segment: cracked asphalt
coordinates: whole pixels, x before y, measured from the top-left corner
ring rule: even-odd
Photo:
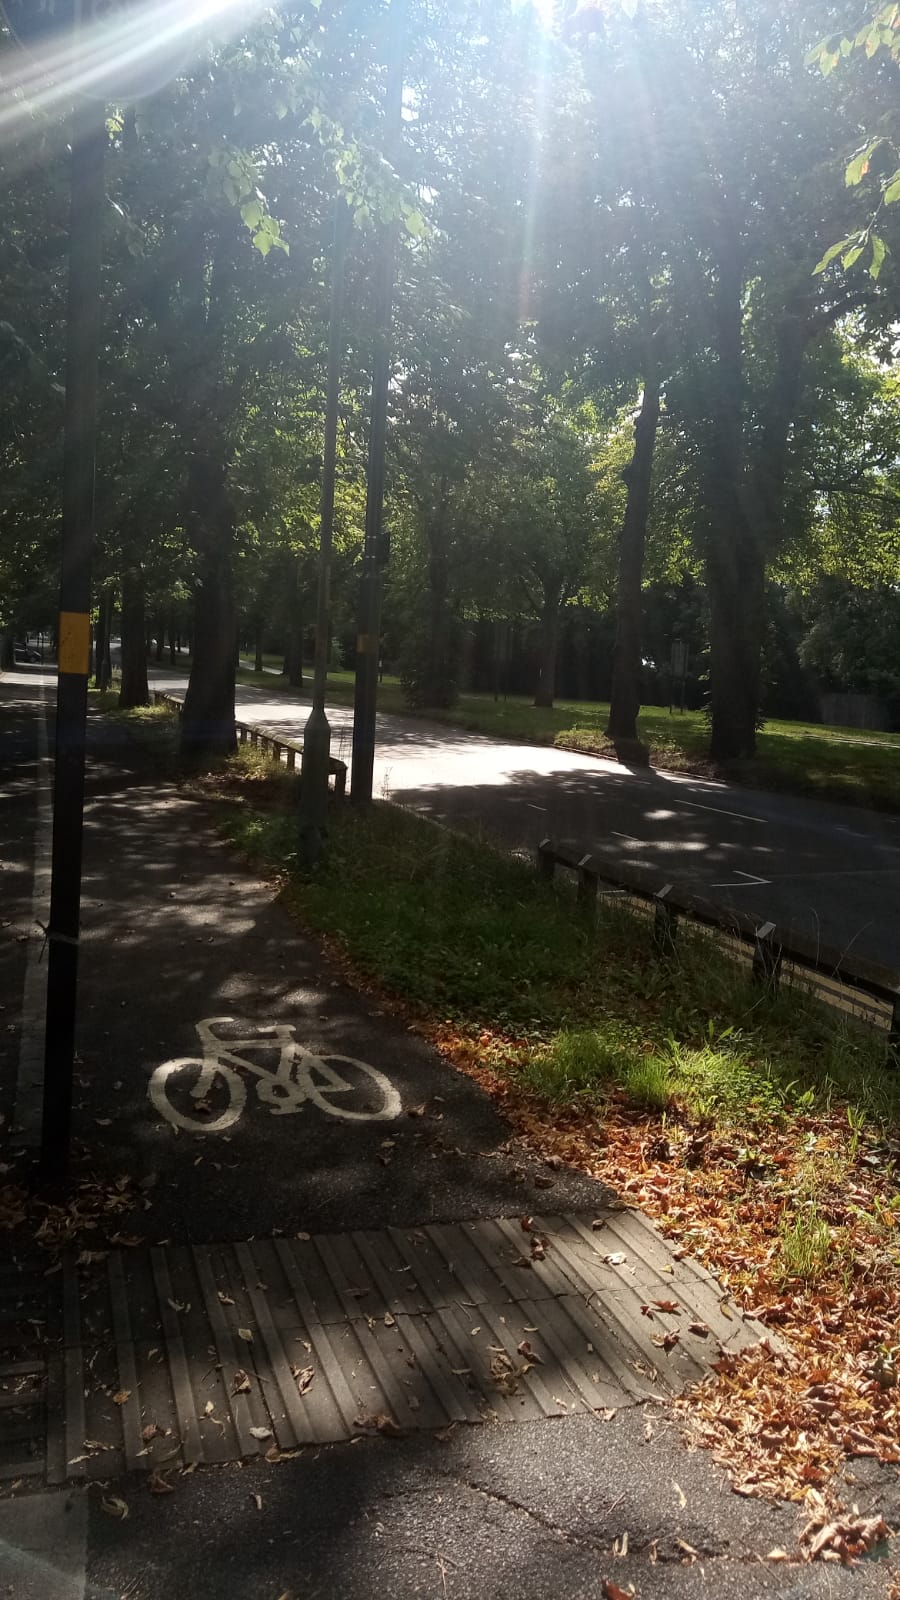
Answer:
[[[889,1577],[884,1562],[871,1562],[851,1572],[831,1565],[791,1566],[764,1560],[777,1547],[795,1551],[803,1511],[734,1497],[709,1455],[684,1449],[679,1421],[663,1407],[652,1404],[602,1421],[581,1417],[518,1426],[455,1430],[450,1439],[367,1440],[319,1451],[276,1466],[228,1469],[181,1479],[174,1494],[154,1501],[142,1485],[116,1487],[129,1504],[129,1518],[119,1522],[92,1505],[89,1528],[88,1593],[92,1600],[172,1600],[173,1595],[209,1600],[227,1595],[253,1600],[370,1600],[373,1593],[400,1600],[599,1600],[603,1577],[642,1600],[755,1600],[777,1595],[783,1600],[887,1596]],[[900,1515],[897,1474],[878,1469],[878,1491]]]

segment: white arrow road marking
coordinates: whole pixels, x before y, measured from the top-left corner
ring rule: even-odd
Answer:
[[[742,883],[727,882],[715,883],[710,887],[742,887],[766,885],[772,881],[759,876],[741,871],[741,869],[734,869],[738,877],[744,880]]]

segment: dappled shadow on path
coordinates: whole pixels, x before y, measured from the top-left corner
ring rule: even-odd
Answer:
[[[225,1239],[278,1229],[329,1229],[527,1210],[528,1176],[521,1158],[504,1150],[509,1133],[475,1083],[450,1069],[415,1035],[345,983],[278,905],[272,885],[253,875],[212,831],[203,805],[149,778],[132,746],[107,742],[95,755],[86,824],[76,1135],[84,1151],[111,1175],[126,1171],[146,1179],[153,1209],[136,1225],[153,1238]],[[232,1127],[217,1133],[175,1129],[147,1098],[150,1076],[167,1059],[198,1056],[198,1022],[233,1016],[251,1033],[261,1026],[290,1023],[298,1041],[318,1054],[333,1053],[369,1063],[387,1078],[401,1096],[402,1114],[394,1121],[345,1121],[308,1102],[288,1114],[260,1101],[248,1073],[246,1108]],[[559,1204],[593,1206],[600,1187],[574,1175],[560,1184]],[[113,759],[131,765],[117,785],[108,782]]]

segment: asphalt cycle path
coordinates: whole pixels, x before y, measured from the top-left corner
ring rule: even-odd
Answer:
[[[451,823],[481,826],[512,847],[530,851],[546,836],[572,839],[600,858],[642,869],[652,890],[670,882],[826,945],[889,966],[900,967],[900,818],[818,801],[766,793],[659,771],[632,771],[615,762],[546,747],[508,744],[419,719],[378,715],[374,792]],[[238,685],[239,715],[274,734],[300,740],[310,708],[299,697]],[[350,762],[352,709],[329,707],[334,754]],[[156,670],[154,680],[178,693],[186,687],[186,676]]]
[[[803,1511],[739,1499],[708,1455],[687,1451],[665,1395],[679,1385],[680,1348],[666,1366],[637,1307],[666,1242],[643,1237],[636,1213],[617,1218],[608,1193],[579,1173],[543,1169],[525,1155],[482,1092],[368,996],[354,991],[283,912],[274,886],[251,871],[216,835],[204,806],[160,779],[144,749],[119,728],[91,719],[75,1133],[77,1170],[142,1197],[80,1261],[37,1281],[48,1299],[74,1285],[63,1315],[81,1328],[60,1347],[68,1377],[60,1488],[40,1490],[37,1477],[0,1485],[0,1586],[20,1600],[145,1600],[363,1596],[528,1600],[599,1595],[603,1578],[651,1597],[883,1596],[888,1574],[880,1563],[855,1573],[766,1563],[772,1548],[795,1548]],[[414,1420],[401,1430],[355,1412],[407,1391],[425,1405],[467,1381],[470,1362],[448,1368],[450,1348],[514,1354],[523,1329],[544,1354],[519,1393],[504,1369],[486,1409],[436,1430]],[[6,826],[2,849],[16,879],[16,914],[30,927],[40,794],[24,817]],[[897,1472],[860,1464],[846,1495],[900,1519]],[[606,1266],[590,1218],[637,1230],[630,1262]],[[586,1408],[576,1392],[606,1360],[624,1387],[616,1404]],[[22,1035],[23,956],[0,968],[14,1046]],[[44,782],[38,728],[18,733],[18,784]],[[303,1446],[304,1418],[320,1416],[349,1385],[345,1425]],[[708,1298],[714,1319],[720,1292],[680,1260],[661,1284]],[[549,1210],[577,1221],[552,1224],[547,1262],[521,1225],[522,1214]],[[629,1302],[638,1346],[606,1347],[604,1318]],[[216,1442],[239,1429],[244,1398],[263,1441],[230,1453]],[[556,1362],[564,1319],[581,1329],[590,1316],[600,1330]],[[128,1456],[147,1435],[164,1489]],[[452,1345],[437,1343],[443,1379],[428,1367],[428,1341],[439,1322]],[[588,1255],[597,1263],[599,1291],[578,1293]],[[282,1267],[303,1317],[275,1293]],[[18,685],[0,678],[0,706],[7,710]],[[142,1326],[156,1284],[154,1336]],[[316,1371],[307,1397],[297,1359]],[[242,1280],[212,1277],[228,1261]],[[197,1299],[180,1283],[200,1273]],[[758,1338],[733,1315],[727,1329]],[[166,1398],[149,1387],[168,1371]],[[570,1243],[580,1217],[580,1256]],[[110,1284],[113,1323],[103,1322]],[[439,1277],[458,1286],[442,1298]],[[574,1274],[557,1291],[554,1273]]]

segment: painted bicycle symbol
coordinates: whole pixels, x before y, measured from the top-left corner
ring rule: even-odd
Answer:
[[[317,1055],[295,1041],[293,1025],[281,1023],[258,1027],[251,1036],[241,1036],[241,1024],[226,1016],[202,1020],[196,1025],[203,1056],[176,1058],[159,1065],[151,1076],[148,1092],[155,1109],[174,1126],[193,1132],[222,1132],[235,1125],[246,1107],[247,1089],[244,1072],[256,1078],[257,1099],[275,1115],[298,1113],[307,1100],[327,1114],[351,1121],[385,1121],[395,1119],[402,1110],[400,1096],[387,1077],[369,1064],[340,1054]]]

